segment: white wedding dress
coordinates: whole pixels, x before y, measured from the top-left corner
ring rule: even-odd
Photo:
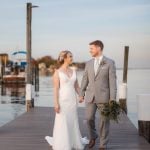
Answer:
[[[76,75],[76,71],[75,69],[71,69],[73,70],[73,73],[71,77],[68,77],[66,74],[59,70],[58,71],[60,82],[59,97],[60,109],[60,113],[56,113],[54,126],[53,133],[53,137],[47,136],[45,138],[50,145],[52,146],[53,150],[73,150],[71,149],[79,150],[83,150],[85,145],[89,143],[89,141],[86,137],[82,138],[81,135],[79,127],[78,117],[77,110],[77,99],[76,92],[74,86],[77,77]]]

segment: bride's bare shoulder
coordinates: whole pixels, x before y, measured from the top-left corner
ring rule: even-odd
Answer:
[[[55,69],[53,76],[53,78],[57,78],[59,73],[59,69]]]

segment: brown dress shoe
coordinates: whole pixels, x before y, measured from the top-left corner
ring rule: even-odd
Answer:
[[[97,136],[95,139],[91,139],[88,145],[89,148],[92,148],[95,144],[95,140],[96,142]]]
[[[107,150],[107,147],[100,147],[99,150]]]
[[[104,148],[99,148],[99,150],[107,150]]]

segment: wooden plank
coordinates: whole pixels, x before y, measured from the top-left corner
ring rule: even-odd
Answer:
[[[53,126],[54,122],[54,118],[55,114],[54,113],[53,108],[43,107],[36,107],[33,109],[31,109],[31,111],[22,115],[9,123],[5,125],[0,128],[0,150],[34,150],[32,149],[41,150],[51,150],[51,148],[45,140],[44,137],[47,135],[53,136],[52,135]],[[148,150],[150,149],[150,145],[144,138],[139,136],[137,130],[131,122],[126,115],[123,115],[119,124],[112,122],[111,121],[110,132],[110,141],[108,147],[109,149],[114,150]],[[82,135],[84,136],[88,136],[88,135],[85,118],[85,113],[84,108],[79,108],[78,110],[80,127]],[[98,138],[96,145],[93,149],[93,150],[97,150],[99,146],[99,140]],[[96,124],[98,130],[98,122],[99,118],[97,113],[96,118]],[[86,146],[85,149],[89,149]]]

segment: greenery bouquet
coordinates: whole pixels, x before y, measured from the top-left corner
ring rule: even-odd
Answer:
[[[105,117],[109,118],[109,119],[117,122],[118,124],[120,114],[123,112],[119,104],[120,103],[118,103],[115,101],[111,101],[108,103],[104,104],[104,108],[105,109],[101,110],[101,114]]]

